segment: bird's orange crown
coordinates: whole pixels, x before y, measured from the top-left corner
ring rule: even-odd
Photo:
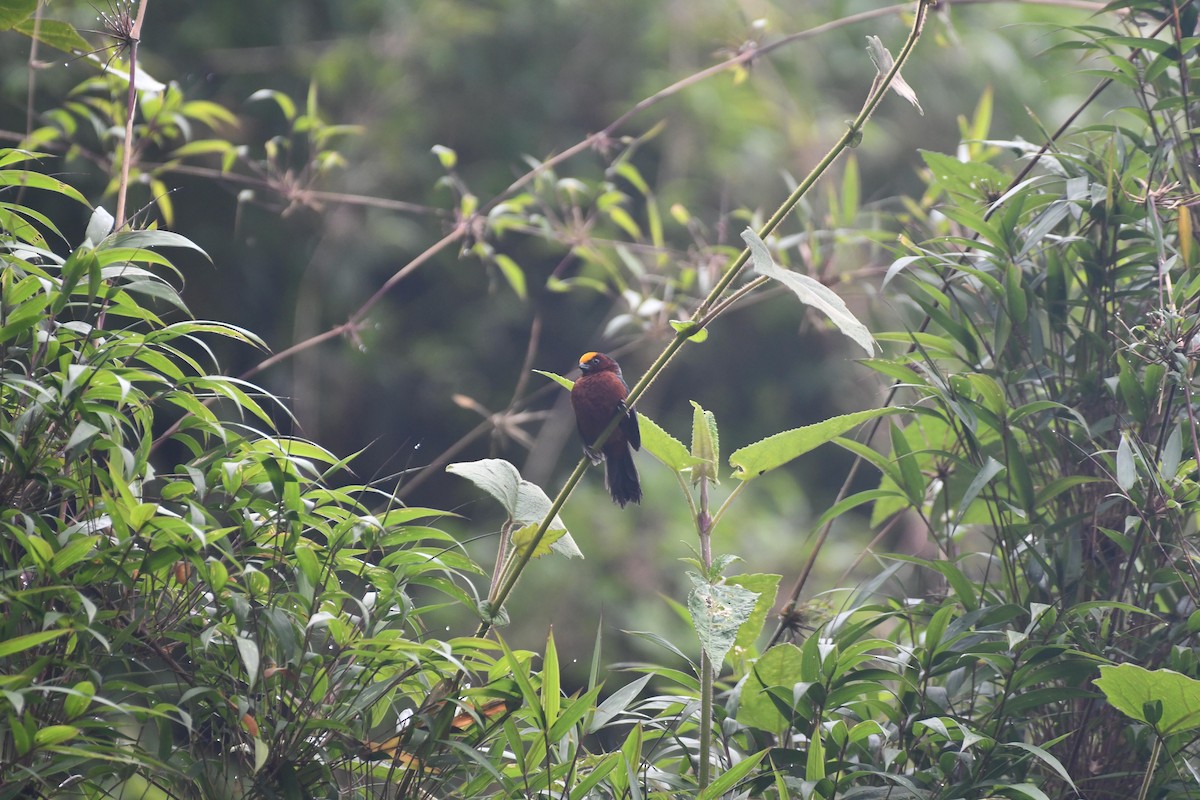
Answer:
[[[585,363],[600,354],[594,351],[590,351],[580,356],[579,361],[580,365],[581,364]]]

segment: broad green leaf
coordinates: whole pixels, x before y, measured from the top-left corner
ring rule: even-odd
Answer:
[[[743,685],[736,718],[738,722],[763,731],[777,732],[789,725],[790,720],[785,718],[767,694],[767,690],[772,687],[785,687],[788,696],[792,696],[792,687],[801,680],[802,655],[799,648],[789,643],[775,645],[754,663]]]
[[[32,15],[37,7],[38,0],[0,0],[0,31],[11,29]]]
[[[684,444],[672,436],[651,419],[643,414],[639,414],[639,427],[643,449],[674,471],[680,473],[694,466],[696,462]]]
[[[775,574],[755,573],[737,575],[726,578],[726,584],[742,587],[758,595],[753,611],[739,630],[735,640],[734,646],[744,651],[752,648],[762,631],[768,614],[774,606],[779,584],[782,576]]]
[[[521,526],[538,525],[550,510],[552,503],[541,488],[530,482],[522,479],[516,467],[503,459],[485,459],[473,462],[464,462],[448,465],[446,471],[469,480],[501,502],[510,518]],[[562,531],[561,536],[551,540],[552,551],[569,558],[582,558],[582,554],[561,519],[557,514],[546,531]]]
[[[875,344],[870,332],[849,310],[842,299],[831,289],[812,277],[780,268],[773,260],[766,245],[754,230],[747,228],[741,235],[750,250],[755,272],[781,282],[793,292],[801,302],[822,311],[840,331],[861,346],[872,357],[875,353]]]
[[[750,617],[754,610],[758,595],[742,587],[726,584],[710,584],[689,573],[694,585],[693,589],[688,598],[688,609],[704,652],[708,655],[714,673],[719,673],[726,655],[733,645],[739,629]]]
[[[880,416],[901,413],[901,409],[888,407],[867,410],[831,418],[819,423],[783,432],[737,450],[730,457],[729,462],[736,470],[735,477],[745,481],[783,465],[833,439],[864,422]]]
[[[1170,669],[1149,670],[1133,664],[1122,664],[1117,666],[1105,665],[1100,667],[1101,677],[1094,681],[1095,686],[1101,690],[1110,704],[1131,718],[1152,725],[1161,735],[1165,736],[1200,728],[1200,682]],[[1161,702],[1163,716],[1152,724],[1145,714],[1147,705]]]
[[[535,522],[524,526],[512,534],[512,545],[516,552],[523,555],[530,547],[539,525]],[[553,552],[555,542],[559,541],[566,533],[566,529],[548,529],[539,542],[531,557],[538,558]]]
[[[95,685],[90,681],[85,680],[77,683],[70,689],[64,701],[63,708],[66,719],[70,720],[81,716],[89,707],[95,694]]]

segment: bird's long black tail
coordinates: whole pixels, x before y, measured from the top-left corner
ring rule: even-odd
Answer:
[[[639,477],[633,458],[632,453],[628,446],[623,445],[617,453],[606,452],[606,485],[614,502],[623,507],[629,502],[640,503],[642,496]]]

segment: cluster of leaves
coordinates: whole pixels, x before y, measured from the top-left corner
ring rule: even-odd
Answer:
[[[419,623],[428,603],[473,602],[465,578],[477,570],[449,535],[423,522],[442,513],[397,505],[388,493],[365,485],[333,485],[346,463],[313,443],[276,434],[271,419],[279,403],[249,384],[218,374],[206,342],[216,336],[258,346],[254,335],[222,323],[168,319],[185,308],[173,281],[178,275],[162,248],[195,247],[179,234],[156,230],[110,232],[113,218],[97,208],[84,241],[57,256],[63,238],[53,222],[27,205],[6,201],[0,233],[0,355],[0,708],[0,797],[49,796],[68,787],[86,797],[130,791],[145,797],[237,796],[328,791],[379,779],[368,742],[425,702],[433,685],[452,678],[464,663],[491,662],[487,646],[470,640],[446,642],[430,638]],[[0,184],[82,201],[76,189],[28,168],[39,165],[30,151],[5,150],[0,156]]]

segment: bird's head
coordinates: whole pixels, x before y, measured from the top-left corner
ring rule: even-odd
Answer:
[[[620,368],[616,361],[604,353],[590,352],[584,354],[580,357],[578,366],[581,371],[585,375],[607,371],[612,371],[620,375]]]

